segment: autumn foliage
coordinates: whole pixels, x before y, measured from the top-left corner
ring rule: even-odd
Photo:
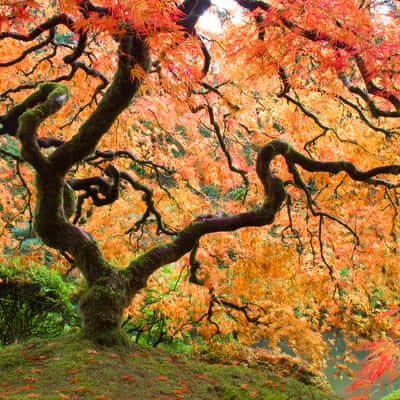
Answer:
[[[398,351],[391,310],[399,303],[398,281],[400,264],[398,206],[400,87],[398,18],[391,11],[383,17],[369,1],[274,1],[236,0],[228,10],[210,5],[208,1],[128,0],[98,1],[11,1],[0,3],[1,32],[0,65],[0,152],[2,264],[21,253],[25,264],[50,262],[51,267],[85,277],[89,289],[81,302],[81,313],[89,337],[99,328],[106,336],[125,320],[142,318],[144,300],[152,292],[151,308],[167,318],[167,335],[178,337],[190,332],[209,340],[233,340],[251,345],[258,338],[268,338],[271,348],[282,338],[298,353],[314,363],[320,363],[327,349],[321,334],[335,328],[354,338],[394,344],[374,353],[375,361],[387,358],[390,371]],[[221,28],[209,30],[199,19],[203,15],[218,15]],[[93,312],[104,300],[110,308],[101,313]],[[365,374],[367,385],[379,375]]]

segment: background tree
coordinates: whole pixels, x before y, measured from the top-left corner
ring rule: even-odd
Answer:
[[[66,268],[64,258],[79,270],[88,285],[79,303],[84,335],[99,343],[110,344],[127,341],[120,328],[123,316],[138,317],[146,285],[157,295],[152,307],[171,318],[166,329],[171,336],[197,327],[204,337],[233,335],[240,342],[251,343],[258,337],[268,337],[272,345],[284,336],[297,352],[306,352],[310,360],[319,360],[324,349],[321,332],[334,326],[367,337],[391,331],[387,320],[375,318],[381,307],[398,305],[398,184],[394,177],[400,174],[397,119],[400,115],[399,78],[399,43],[395,16],[378,25],[371,16],[370,3],[353,1],[272,2],[237,0],[235,13],[241,13],[240,23],[204,0],[168,1],[68,1],[10,2],[1,5],[1,175],[4,191],[0,200],[3,232],[3,262],[27,245],[26,257],[41,262],[49,258],[56,268]],[[216,34],[195,29],[201,15],[215,11],[225,27]],[[43,242],[33,242],[37,234]]]

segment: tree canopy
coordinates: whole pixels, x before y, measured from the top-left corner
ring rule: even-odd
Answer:
[[[391,316],[399,302],[398,282],[400,259],[398,250],[400,73],[400,45],[395,4],[383,14],[373,12],[376,4],[360,0],[330,1],[236,0],[226,9],[205,0],[127,0],[97,1],[73,0],[25,1],[13,0],[0,3],[1,28],[0,89],[0,178],[3,190],[0,200],[3,263],[20,254],[25,263],[50,261],[54,268],[79,270],[88,285],[79,302],[84,334],[100,343],[121,341],[121,318],[139,316],[141,303],[151,290],[155,310],[169,316],[168,331],[171,336],[197,329],[204,338],[227,337],[249,344],[266,336],[272,346],[282,338],[312,361],[318,361],[325,348],[321,333],[334,327],[367,339],[391,333],[392,323],[380,314],[388,307]],[[219,19],[220,29],[210,29],[199,19],[213,14]]]

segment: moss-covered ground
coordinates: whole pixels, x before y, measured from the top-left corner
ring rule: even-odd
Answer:
[[[0,350],[0,399],[11,399],[18,400],[34,398],[43,399],[95,399],[100,400],[113,399],[118,400],[183,399],[206,400],[219,399],[241,400],[250,399],[275,400],[299,400],[336,399],[333,395],[321,392],[313,386],[304,384],[293,378],[277,379],[269,370],[235,366],[211,365],[194,359],[162,350],[135,345],[128,351],[98,347],[78,336],[67,336],[51,340],[33,340],[27,343],[9,346]]]

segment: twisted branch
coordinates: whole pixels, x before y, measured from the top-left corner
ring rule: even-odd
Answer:
[[[129,264],[128,271],[133,278],[141,275],[143,285],[151,274],[161,266],[177,261],[186,253],[191,252],[191,281],[197,282],[196,272],[199,266],[195,259],[196,252],[201,237],[210,233],[234,231],[243,227],[262,226],[272,223],[283,202],[287,197],[283,181],[272,173],[270,167],[272,160],[278,155],[283,156],[291,172],[300,186],[299,176],[296,171],[295,166],[297,165],[310,172],[325,172],[333,174],[344,172],[353,180],[375,185],[390,186],[399,184],[391,184],[377,177],[377,175],[384,174],[400,175],[400,165],[391,165],[378,167],[365,171],[359,170],[350,161],[319,161],[309,158],[292,148],[289,143],[278,139],[272,141],[261,149],[257,158],[256,169],[257,175],[264,187],[264,202],[260,207],[252,211],[245,212],[230,216],[211,216],[194,220],[178,233],[176,239],[165,245],[159,246],[150,250]],[[315,211],[315,215],[320,217],[322,223],[323,217],[328,217],[343,225],[358,239],[354,230],[340,220],[325,213]]]

